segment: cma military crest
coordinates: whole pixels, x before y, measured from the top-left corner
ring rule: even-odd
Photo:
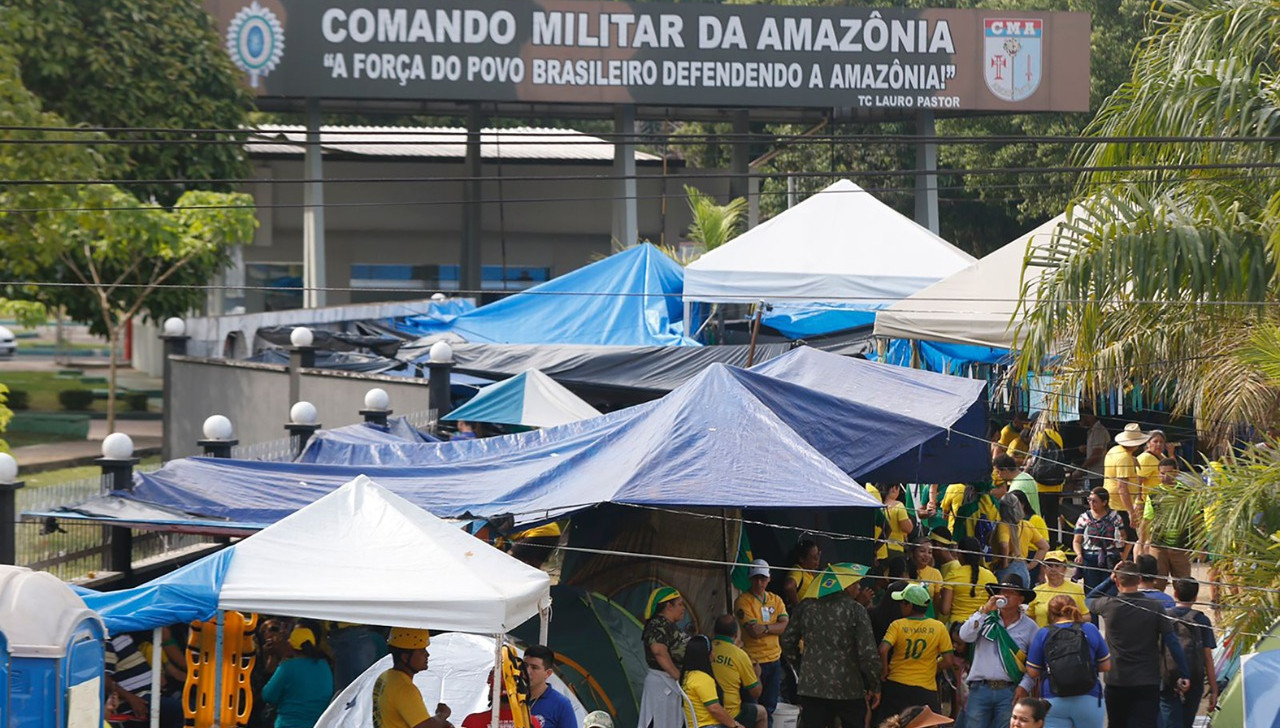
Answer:
[[[1042,80],[1044,29],[1044,20],[1038,19],[989,18],[984,20],[984,37],[983,56],[984,78],[987,88],[997,97],[1008,102],[1017,102],[1029,98],[1038,88]]]
[[[243,8],[233,17],[226,30],[226,47],[233,63],[248,75],[251,87],[258,88],[260,79],[266,77],[279,63],[284,53],[284,30],[275,13],[255,0],[250,5]]]

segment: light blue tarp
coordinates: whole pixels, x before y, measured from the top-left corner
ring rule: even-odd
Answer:
[[[808,305],[794,304],[774,304],[771,311],[762,316],[761,323],[772,328],[790,339],[797,339],[827,335],[874,324],[876,309],[885,305],[826,304],[817,303]]]
[[[919,340],[892,339],[889,343],[886,353],[883,359],[884,363],[905,367],[912,367],[917,354],[920,368],[928,371],[947,374],[962,375],[965,368],[973,364],[1008,364],[1012,358],[1010,350],[980,346]]]
[[[699,345],[685,336],[682,320],[683,269],[653,245],[641,244],[569,273],[477,309],[454,316],[409,317],[391,322],[396,329],[419,336],[455,334],[472,343],[605,345],[614,346],[695,346]]]
[[[637,408],[565,426],[498,438],[441,443],[351,447],[346,454],[377,452],[382,463],[401,455],[405,464],[399,467],[352,464],[261,463],[195,458],[172,462],[154,473],[137,475],[132,497],[160,505],[179,504],[188,512],[246,522],[274,522],[362,474],[440,517],[515,515],[520,523],[537,521],[607,502],[653,506],[766,507],[876,507],[880,504],[842,470],[870,469],[893,457],[883,445],[927,440],[935,431],[932,426],[890,413],[859,412],[846,401],[763,376],[716,365],[663,399]],[[836,455],[836,464],[822,453]]]
[[[220,591],[235,548],[233,546],[196,561],[148,583],[134,588],[112,592],[99,592],[83,589],[78,591],[88,607],[101,615],[110,634],[118,634],[122,632],[146,630],[159,626],[185,623],[195,620],[209,620],[215,616]]]
[[[808,347],[800,347],[787,354],[754,367],[751,371],[789,382],[869,407],[907,417],[934,426],[933,435],[924,441],[885,442],[882,447],[896,456],[873,469],[853,474],[860,480],[876,483],[892,482],[947,483],[981,479],[989,473],[989,446],[986,441],[987,415],[986,382],[835,355]]]
[[[1280,651],[1259,652],[1242,664],[1245,728],[1275,728],[1280,722],[1280,690],[1276,689],[1280,681]]]

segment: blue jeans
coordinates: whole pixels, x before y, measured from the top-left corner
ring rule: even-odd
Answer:
[[[1192,680],[1192,686],[1185,696],[1179,696],[1175,690],[1168,688],[1162,691],[1160,697],[1160,709],[1163,728],[1192,728],[1205,688],[1202,680],[1198,685]]]
[[[1105,704],[1101,697],[1090,695],[1067,697],[1052,697],[1048,699],[1052,707],[1045,721],[1045,728],[1103,728],[1106,717]]]
[[[781,685],[782,671],[780,660],[760,664],[761,669],[760,680],[762,690],[758,702],[768,713],[768,724],[771,728],[773,723],[773,714],[779,701]]]
[[[1012,704],[1015,692],[1015,686],[999,689],[991,688],[980,682],[970,683],[970,691],[964,712],[964,728],[1008,728],[1012,711]]]

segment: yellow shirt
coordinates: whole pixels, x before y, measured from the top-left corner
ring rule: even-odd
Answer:
[[[374,728],[412,728],[432,717],[425,705],[421,693],[413,683],[412,678],[401,670],[389,669],[377,678],[372,694]]]
[[[797,584],[797,599],[803,599],[806,591],[810,583],[816,576],[815,574],[807,571],[797,569],[789,572],[787,576]]]
[[[734,609],[735,616],[742,625],[759,624],[771,625],[786,619],[787,613],[781,598],[776,594],[766,591],[763,598],[757,597],[751,590],[741,594],[735,602]],[[777,661],[782,656],[778,634],[767,634],[761,637],[753,637],[745,627],[741,632],[743,644],[746,653],[754,662],[765,663]],[[730,700],[726,697],[726,707]],[[735,711],[730,711],[731,715],[736,715]]]
[[[1135,458],[1138,468],[1138,476],[1142,479],[1144,495],[1148,491],[1160,485],[1159,463],[1162,458],[1145,450]]]
[[[890,625],[882,641],[890,646],[888,680],[901,684],[919,687],[932,691],[937,689],[937,661],[941,655],[952,652],[954,648],[947,628],[939,620],[922,617],[909,617],[896,620]]]
[[[955,582],[951,585],[953,590],[953,603],[951,615],[952,623],[961,622],[973,615],[990,598],[984,586],[998,582],[992,571],[984,567],[979,567],[977,585],[972,596],[970,595],[972,575],[970,567],[956,561],[955,573],[947,577],[947,582]]]
[[[1034,543],[1038,535],[1037,529],[1028,521],[1023,521],[1019,526],[1019,536],[1020,556],[1024,560],[1034,553]]]
[[[685,674],[682,681],[681,686],[692,704],[693,714],[689,714],[689,704],[685,705],[686,726],[700,728],[706,726],[719,725],[719,723],[710,713],[707,706],[715,705],[720,703],[715,680],[708,674],[699,670],[694,670]]]
[[[1000,430],[998,444],[1002,449],[1006,449],[1020,434],[1020,429],[1015,428],[1013,424],[1007,424]]]
[[[1039,514],[1034,514],[1027,520],[1035,534],[1047,541],[1049,536],[1049,530],[1046,521]],[[1030,553],[1029,548],[1027,553]]]
[[[954,535],[955,517],[955,511],[962,504],[965,490],[967,484],[961,483],[955,483],[947,486],[943,496],[939,505],[939,509],[948,520],[948,527]]]
[[[1086,605],[1083,584],[1065,580],[1060,587],[1054,587],[1046,582],[1038,585],[1034,589],[1037,597],[1028,605],[1027,616],[1035,620],[1039,626],[1044,627],[1048,626],[1048,603],[1057,595],[1064,594],[1072,597],[1084,617],[1088,619],[1090,613]]]
[[[1015,459],[1021,465],[1027,458],[1029,453],[1029,449],[1026,442],[1018,435],[1007,445],[1006,454]]]
[[[927,566],[918,570],[918,581],[923,582],[928,589],[932,599],[936,599],[938,592],[941,588],[944,580],[940,570],[932,566]]]
[[[1115,445],[1106,455],[1104,461],[1104,479],[1103,486],[1108,492],[1110,496],[1109,504],[1111,509],[1119,511],[1126,511],[1124,503],[1120,496],[1117,481],[1124,480],[1129,483],[1130,497],[1136,502],[1140,497],[1141,490],[1136,459],[1122,445]]]
[[[712,665],[715,679],[724,695],[723,706],[731,717],[736,717],[741,710],[742,699],[741,692],[755,687],[759,682],[753,667],[751,658],[728,638],[716,637],[712,642]]]
[[[885,515],[889,525],[888,539],[889,539],[888,549],[899,554],[903,551],[907,535],[901,526],[902,521],[909,521],[909,516],[906,508],[901,502],[887,507]]]

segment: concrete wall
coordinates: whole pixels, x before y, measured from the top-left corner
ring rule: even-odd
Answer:
[[[288,367],[282,366],[187,357],[172,357],[172,410],[165,413],[171,458],[202,454],[196,442],[203,438],[202,427],[205,418],[215,414],[227,416],[233,423],[236,437],[243,446],[284,438],[289,434],[284,429],[290,409]],[[363,408],[364,395],[370,388],[379,387],[389,392],[392,410],[398,415],[427,411],[428,407],[427,380],[305,369],[301,372],[300,397],[316,406],[321,424],[326,430],[363,421],[358,411]]]

